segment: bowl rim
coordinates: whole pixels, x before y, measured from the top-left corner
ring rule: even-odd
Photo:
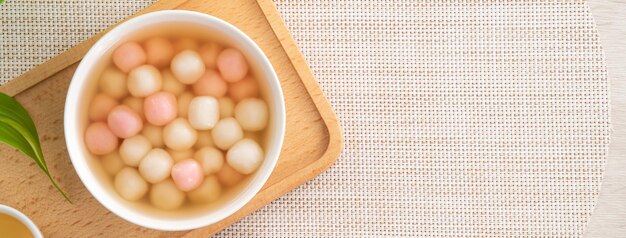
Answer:
[[[104,35],[92,46],[78,66],[72,78],[67,94],[64,112],[64,130],[67,149],[73,165],[81,181],[96,200],[110,211],[125,220],[140,226],[158,230],[171,231],[189,230],[210,225],[222,220],[238,211],[256,195],[267,181],[274,169],[283,145],[286,123],[286,116],[283,92],[277,75],[269,60],[257,44],[248,36],[236,27],[225,21],[213,16],[197,12],[182,10],[164,10],[149,13],[133,18],[116,26]],[[104,188],[89,168],[81,150],[84,146],[78,128],[78,107],[81,93],[89,79],[88,75],[106,51],[130,32],[138,30],[161,23],[171,23],[178,22],[196,24],[223,33],[227,38],[239,41],[239,45],[245,47],[249,54],[254,55],[262,73],[268,82],[271,101],[275,108],[274,135],[269,144],[273,145],[267,149],[265,160],[252,180],[239,194],[213,213],[205,215],[200,215],[190,218],[174,220],[166,220],[140,213],[116,201]]]
[[[12,207],[6,205],[0,204],[0,214],[5,214],[10,216],[18,220],[27,227],[33,236],[33,237],[38,238],[42,238],[43,236],[40,230],[36,225],[30,218],[20,211]]]

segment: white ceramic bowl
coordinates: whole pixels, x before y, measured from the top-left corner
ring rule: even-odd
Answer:
[[[29,230],[34,238],[43,238],[43,236],[38,228],[26,215],[15,209],[11,207],[4,205],[0,205],[0,214],[6,214],[17,219],[19,221],[23,223]]]
[[[262,51],[249,37],[232,25],[215,17],[191,11],[171,10],[150,13],[132,19],[119,25],[103,36],[90,50],[85,56],[75,72],[67,94],[64,118],[66,144],[73,164],[81,180],[94,197],[109,210],[128,221],[144,227],[161,230],[189,230],[213,224],[231,215],[250,201],[268,179],[276,164],[283,141],[285,126],[285,109],[283,96],[279,81],[269,61]],[[86,149],[83,138],[87,123],[87,109],[90,100],[96,92],[97,76],[105,67],[102,62],[110,59],[111,51],[124,42],[132,39],[142,32],[157,31],[168,28],[161,26],[173,24],[179,26],[193,26],[197,31],[214,36],[216,41],[239,49],[248,59],[253,73],[260,82],[261,94],[268,103],[270,111],[270,122],[265,137],[264,146],[266,155],[263,163],[257,171],[249,176],[228,194],[223,195],[220,201],[206,206],[189,207],[172,211],[160,211],[146,203],[129,202],[120,197],[113,188],[112,179],[103,171],[97,157],[90,154]]]

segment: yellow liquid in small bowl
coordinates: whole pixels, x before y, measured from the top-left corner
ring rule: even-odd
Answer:
[[[9,215],[0,213],[0,237],[15,238],[34,238],[31,232],[26,225],[17,219]]]

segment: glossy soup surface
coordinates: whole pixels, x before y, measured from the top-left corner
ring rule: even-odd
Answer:
[[[0,237],[10,237],[29,238],[33,238],[31,231],[27,227],[27,226],[20,221],[13,217],[6,214],[0,213]]]

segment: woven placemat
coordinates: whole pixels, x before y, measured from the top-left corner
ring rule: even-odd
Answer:
[[[371,1],[330,0],[305,2],[277,0],[277,6],[338,115],[344,131],[345,148],[336,165],[318,177],[220,233],[219,237],[417,237],[580,237],[595,205],[605,165],[609,139],[609,113],[608,82],[602,52],[589,10],[584,1]],[[151,2],[125,0],[96,3],[87,0],[33,1],[8,0],[0,9],[2,28],[0,55],[0,79],[8,80],[144,7]]]

